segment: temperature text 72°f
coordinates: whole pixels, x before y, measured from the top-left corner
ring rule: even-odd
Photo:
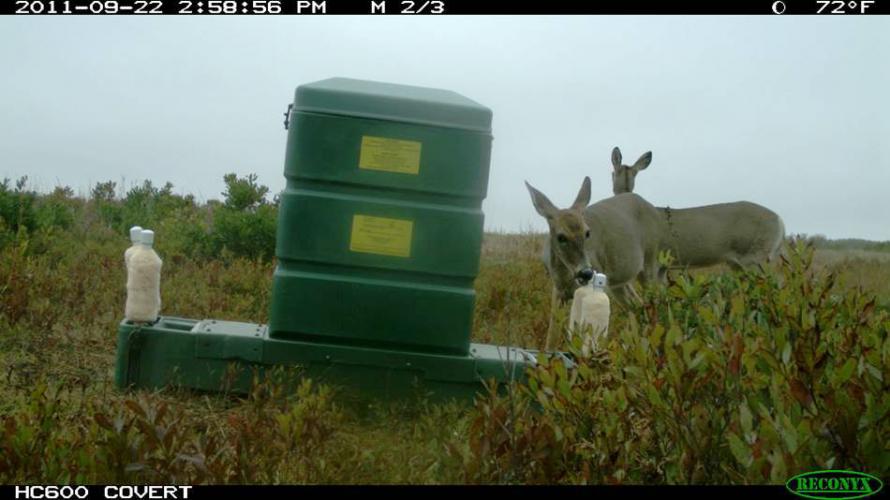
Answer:
[[[831,14],[843,14],[852,13],[865,14],[871,6],[875,4],[875,0],[816,0],[819,7],[816,14],[830,13]]]
[[[445,14],[445,2],[442,0],[402,0],[398,2],[399,8],[399,14]],[[387,0],[370,0],[370,14],[386,14]]]

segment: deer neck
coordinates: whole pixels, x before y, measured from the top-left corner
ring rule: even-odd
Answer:
[[[559,258],[555,251],[551,248],[549,252],[549,259],[548,263],[553,284],[557,292],[558,297],[562,303],[570,300],[575,289],[575,283],[574,274],[571,270],[567,268]]]

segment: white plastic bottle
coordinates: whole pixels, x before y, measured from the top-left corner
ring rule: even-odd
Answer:
[[[582,343],[582,354],[586,357],[597,344],[599,340],[607,334],[610,314],[610,301],[605,292],[607,281],[606,275],[601,273],[595,273],[589,285],[580,287],[574,293],[569,322],[570,327],[569,332],[571,336],[574,326],[574,331],[582,332],[584,336]]]
[[[139,226],[134,226],[130,228],[129,234],[130,234],[131,245],[125,252],[124,258],[127,269],[129,268],[129,263],[131,255],[140,244],[142,230],[143,228]]]
[[[150,230],[142,230],[140,244],[135,248],[129,259],[127,285],[127,297],[125,309],[125,316],[127,320],[134,322],[153,322],[157,320],[161,305],[160,294],[160,274],[162,261],[152,247],[154,239],[154,232]]]

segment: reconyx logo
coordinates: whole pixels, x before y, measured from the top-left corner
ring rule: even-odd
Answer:
[[[881,490],[883,484],[881,480],[873,476],[860,472],[841,470],[827,470],[806,473],[795,476],[786,482],[786,488],[796,495],[807,498],[816,499],[853,499],[866,497],[874,494]]]

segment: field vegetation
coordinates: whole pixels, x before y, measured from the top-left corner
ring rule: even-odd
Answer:
[[[156,230],[156,250],[163,257],[162,314],[265,323],[269,306],[278,202],[255,177],[229,174],[222,200],[203,202],[148,181],[125,188],[112,182],[98,183],[83,197],[64,186],[40,195],[23,179],[0,184],[0,483],[557,483],[590,484],[781,483],[794,474],[815,469],[853,469],[887,478],[890,467],[890,243],[799,235],[788,239],[781,262],[739,273],[722,268],[671,273],[668,285],[642,290],[644,304],[626,308],[614,306],[608,340],[570,372],[560,363],[543,363],[530,374],[530,384],[480,395],[474,403],[373,402],[360,406],[343,404],[334,388],[305,379],[296,394],[285,394],[279,379],[284,370],[256,380],[246,397],[201,394],[179,389],[120,392],[113,385],[116,333],[125,302],[123,251],[129,245],[127,229],[136,224]],[[540,256],[543,234],[487,234],[484,238],[472,340],[541,348],[548,325],[551,289]],[[561,346],[578,355],[577,345]],[[556,315],[564,325],[566,308]]]

